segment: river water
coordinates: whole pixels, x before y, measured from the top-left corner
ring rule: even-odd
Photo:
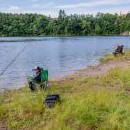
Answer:
[[[49,78],[57,78],[65,76],[69,74],[71,74],[78,70],[85,68],[88,66],[97,64],[99,60],[104,54],[108,54],[112,52],[114,47],[119,44],[123,44],[125,47],[125,49],[130,49],[130,37],[39,37],[30,37],[32,38],[26,37],[15,37],[6,37],[2,38],[1,36],[0,41],[0,73],[1,73],[13,59],[14,61],[4,73],[0,78],[0,89],[9,89],[22,87],[26,82],[26,77],[32,74],[33,74],[32,69],[36,66],[40,66],[44,68],[49,70]],[[14,60],[16,56],[25,46],[27,46],[26,47],[18,57]]]

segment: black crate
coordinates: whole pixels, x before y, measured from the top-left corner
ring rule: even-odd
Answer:
[[[51,95],[47,95],[44,102],[46,107],[51,108],[53,108],[56,103],[60,101],[60,96],[58,94],[55,94]]]

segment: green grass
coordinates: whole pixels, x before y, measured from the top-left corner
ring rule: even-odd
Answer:
[[[129,94],[130,82],[130,69],[122,70],[117,68],[110,71],[106,74],[100,77],[95,77],[76,79],[67,79],[63,81],[55,81],[51,82],[51,86],[49,90],[45,92],[39,91],[32,94],[27,86],[21,90],[15,90],[10,92],[6,92],[0,96],[0,121],[10,130],[130,130],[130,98]],[[47,109],[43,104],[44,99],[47,94],[54,94],[52,93],[60,94],[61,98],[61,102],[54,107],[56,108],[51,109]],[[105,57],[104,63],[114,59]],[[120,58],[121,61],[130,59],[124,56]],[[112,57],[111,55],[107,57]]]
[[[111,54],[112,55],[108,54],[106,55],[100,59],[100,62],[101,64],[112,61],[126,61],[130,60],[130,51],[126,51],[124,55],[120,55],[114,56]]]

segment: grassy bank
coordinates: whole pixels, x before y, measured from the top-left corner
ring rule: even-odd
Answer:
[[[115,68],[110,71],[106,74],[102,76],[85,78],[72,79],[68,79],[61,81],[55,81],[50,83],[50,90],[45,92],[40,91],[35,93],[31,93],[27,86],[21,90],[17,90],[9,92],[5,92],[4,94],[0,96],[0,128],[4,127],[10,130],[96,130],[130,130],[130,95],[129,97],[130,91],[130,69],[123,70],[120,68]],[[52,93],[60,94],[61,98],[61,102],[53,109],[48,109],[44,107],[43,102],[47,94],[54,94]],[[102,64],[106,63],[110,61],[129,61],[130,57],[130,52],[128,52],[123,56],[119,57],[115,57],[108,55],[102,58],[101,61]]]
[[[124,62],[130,61],[130,51],[126,51],[124,55],[118,55],[115,57],[112,55],[107,54],[103,57],[100,59],[100,64],[102,64],[113,61],[123,61],[121,62],[126,61]]]

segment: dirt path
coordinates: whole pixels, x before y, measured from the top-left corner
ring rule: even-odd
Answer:
[[[130,61],[124,61],[126,62],[120,61],[112,61],[108,62],[104,64],[99,65],[91,67],[89,67],[87,68],[74,73],[74,74],[71,75],[66,77],[67,78],[73,78],[88,77],[92,77],[101,76],[105,74],[112,69],[118,68],[123,69],[125,69],[130,68]]]

